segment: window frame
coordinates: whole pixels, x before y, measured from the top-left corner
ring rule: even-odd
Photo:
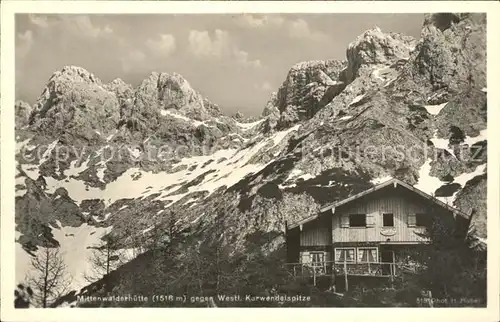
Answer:
[[[366,247],[357,247],[356,250],[356,262],[359,263],[379,263],[379,254],[378,247],[374,247],[368,246]],[[361,250],[375,250],[375,261],[365,261],[359,260],[359,251]]]
[[[363,214],[360,213],[356,214],[350,214],[348,215],[349,221],[349,228],[367,228],[367,214]],[[360,226],[354,225],[354,227],[351,223],[351,216],[364,216],[364,226],[358,225]]]
[[[395,227],[395,218],[394,213],[383,213],[382,216],[382,227],[386,227],[390,228],[391,227]],[[391,218],[392,224],[393,225],[386,225],[385,222],[386,221],[385,218],[386,215],[392,215],[392,220]]]
[[[356,263],[357,257],[356,259],[357,254],[356,249],[355,247],[335,247],[334,250],[334,262],[337,263]],[[337,250],[347,251],[348,250],[353,250],[353,259],[352,261],[348,260],[350,261],[344,259],[344,261],[338,260],[337,259]],[[347,256],[344,257],[347,258]]]
[[[311,260],[310,264],[312,265],[310,266],[320,266],[324,265],[325,262],[326,264],[326,259],[327,255],[325,251],[310,251],[309,254]],[[314,260],[314,255],[317,254],[322,256],[320,256],[324,260],[316,262]]]

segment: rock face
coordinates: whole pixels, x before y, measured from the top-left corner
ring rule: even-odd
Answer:
[[[406,36],[395,33],[384,33],[377,27],[366,31],[348,46],[346,53],[348,62],[348,67],[346,71],[346,81],[349,83],[362,74],[364,70],[369,69],[374,65],[390,65],[399,60],[405,60],[409,59],[410,53],[415,47],[416,41],[413,37]]]
[[[472,14],[437,14],[426,16],[422,33],[422,39],[418,45],[413,66],[425,80],[429,81],[433,90],[446,89],[452,93],[465,86],[481,88],[486,87],[486,41],[485,37],[486,31],[486,16]]]
[[[95,135],[95,131],[102,133],[107,133],[116,128],[119,120],[119,103],[115,94],[107,90],[100,80],[83,68],[72,66],[66,66],[60,71],[54,73],[36,103],[33,114],[32,129],[49,136],[56,136],[67,133],[75,137],[79,137],[85,140],[91,140]]]
[[[153,73],[130,93],[130,87],[117,80],[105,86],[88,72],[73,67],[55,74],[40,99],[27,129],[17,129],[19,150],[32,151],[33,147],[44,145],[41,155],[30,162],[17,155],[16,196],[16,223],[24,244],[32,249],[52,243],[56,232],[51,222],[61,222],[62,228],[85,223],[91,227],[110,228],[113,235],[125,234],[128,243],[137,236],[146,236],[156,222],[190,235],[180,242],[184,250],[172,262],[188,263],[192,252],[212,243],[246,254],[256,249],[270,253],[282,249],[285,221],[292,222],[316,213],[320,207],[372,187],[386,177],[399,178],[466,212],[473,208],[477,211],[474,223],[481,237],[486,237],[486,165],[487,157],[486,42],[485,15],[480,14],[426,15],[420,39],[385,33],[376,28],[366,32],[348,46],[346,61],[327,60],[301,63],[292,67],[278,91],[270,97],[260,119],[252,121],[222,115],[218,107],[199,94],[178,74]],[[84,136],[90,129],[109,134],[91,142],[92,150],[78,159],[76,152],[64,162],[54,162],[56,147],[75,145],[68,133]],[[122,158],[111,158],[105,151],[108,146],[124,146]],[[82,120],[110,112],[114,121]],[[38,201],[52,214],[40,216],[35,211]],[[150,151],[166,154],[165,158],[145,157]],[[75,101],[89,107],[78,112]],[[74,112],[70,118],[65,113],[73,108]],[[106,107],[96,104],[101,101],[108,102]],[[49,124],[55,130],[47,131]]]
[[[23,101],[16,101],[15,104],[15,125],[16,129],[24,127],[24,126],[28,125],[31,114],[33,110],[31,106],[27,103]]]
[[[378,27],[366,31],[348,46],[346,53],[346,61],[329,60],[325,61],[310,61],[297,64],[291,68],[285,80],[279,89],[275,98],[271,98],[264,111],[264,115],[270,114],[277,109],[281,115],[276,125],[280,128],[289,127],[298,122],[312,118],[317,112],[330,103],[336,97],[343,92],[347,85],[358,79],[365,79],[368,74],[373,73],[376,67],[375,79],[383,79],[379,71],[386,75],[393,73],[398,66],[397,62],[409,60],[410,54],[416,44],[416,39],[396,33],[383,33]]]
[[[278,124],[282,127],[291,126],[297,122],[309,119],[323,107],[337,94],[342,90],[345,85],[340,79],[340,73],[345,66],[345,62],[333,60],[327,61],[312,61],[299,63],[291,68],[285,80],[277,92],[275,101],[276,107],[279,111],[281,116]],[[270,111],[273,109],[269,107],[265,111]]]
[[[128,84],[125,83],[122,79],[118,78],[107,84],[104,87],[109,91],[115,93],[116,96],[119,102],[120,106],[122,106],[128,101],[132,100],[133,98],[134,90],[132,86]]]
[[[163,73],[157,73],[153,72],[146,80],[144,80],[135,93],[135,101],[136,109],[141,112],[147,109],[153,109],[166,110],[173,109],[188,117],[198,120],[203,121],[215,116],[219,116],[221,113],[217,106],[211,103],[194,90],[188,82],[180,75],[176,73],[171,74]]]

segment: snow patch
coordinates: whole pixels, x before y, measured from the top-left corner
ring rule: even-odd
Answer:
[[[454,182],[459,183],[463,188],[467,182],[477,176],[484,174],[486,169],[487,169],[487,165],[485,164],[481,164],[475,168],[475,170],[469,173],[463,173],[458,176],[454,179]]]
[[[458,176],[454,179],[453,183],[459,183],[462,189],[465,186],[468,181],[479,175],[481,175],[485,173],[486,168],[486,164],[482,164],[482,165],[477,166],[475,170],[469,173],[463,173]],[[446,199],[447,203],[451,203],[455,200],[457,195],[460,190],[459,188],[451,197],[443,197]]]
[[[339,119],[340,120],[347,120],[352,118],[352,116],[348,115],[346,116],[344,116]]]
[[[30,179],[36,180],[39,176],[39,170],[37,165],[29,164],[22,164],[21,167],[22,171],[23,170],[27,177],[32,178]]]
[[[64,171],[64,175],[68,177],[74,176],[78,176],[79,174],[87,169],[88,169],[88,164],[90,160],[88,158],[87,160],[77,167],[76,164],[78,161],[79,160],[75,160],[70,163],[70,167]]]
[[[255,122],[247,123],[242,123],[236,122],[236,125],[240,127],[244,130],[248,130],[262,123],[265,119],[262,119]]]
[[[93,216],[93,217],[96,222],[101,222],[105,221],[110,217],[111,213],[106,213],[104,218],[100,220],[100,219],[97,218],[97,216]]]
[[[464,144],[471,146],[476,143],[482,141],[487,140],[487,129],[480,131],[480,133],[478,136],[474,137],[466,136],[466,138],[464,140]]]
[[[196,127],[206,123],[197,120],[191,119],[182,115],[175,113],[172,112],[168,110],[161,110],[160,113],[163,116],[168,116],[185,121],[186,122],[192,123]]]
[[[105,189],[90,187],[83,181],[72,178],[60,181],[50,177],[45,178],[47,185],[47,192],[52,192],[61,187],[65,188],[72,199],[79,204],[86,199],[101,199],[108,206],[120,199],[136,198],[149,188],[146,195],[160,193],[156,200],[159,200],[180,187],[176,186],[165,189],[172,185],[192,180],[209,170],[215,170],[214,174],[221,178],[227,175],[225,178],[208,182],[207,178],[198,185],[190,187],[186,193],[168,197],[173,203],[189,193],[197,191],[207,191],[211,192],[223,185],[230,186],[236,183],[249,173],[259,171],[266,164],[247,164],[251,157],[265,147],[267,143],[280,141],[280,137],[275,137],[263,141],[249,148],[238,150],[234,149],[220,150],[211,155],[196,156],[182,159],[179,164],[188,166],[202,164],[211,159],[227,159],[219,163],[212,163],[204,168],[199,167],[192,172],[187,169],[172,173],[161,172],[157,173],[143,171],[138,168],[130,168],[114,181],[107,184]],[[275,134],[284,136],[282,132]]]
[[[141,152],[139,148],[136,148],[132,150],[133,149],[127,148],[130,154],[134,159],[138,159],[141,156]]]
[[[205,215],[205,213],[203,213],[200,215],[191,222],[193,224],[199,221],[199,219]]]
[[[453,150],[449,148],[449,139],[443,139],[437,138],[437,129],[434,133],[434,136],[430,140],[434,145],[436,148],[448,151],[448,152],[456,158],[456,157]]]
[[[436,190],[443,185],[443,182],[436,177],[430,175],[431,167],[431,159],[428,159],[421,167],[419,170],[419,178],[417,183],[414,187],[432,196]]]
[[[354,98],[348,106],[352,105],[362,100],[366,95],[367,94],[361,94],[363,95],[359,95]]]
[[[104,182],[104,173],[106,169],[107,168],[102,167],[97,170],[97,176],[101,182]]]
[[[383,88],[387,87],[394,82],[397,78],[394,78],[392,79],[387,82],[386,83],[383,87],[385,87]]]
[[[441,110],[448,104],[448,102],[437,105],[428,105],[424,106],[428,113],[434,115],[438,115]]]
[[[380,75],[381,72],[387,68],[385,67],[381,68],[379,68],[375,69],[372,73],[372,76],[376,77],[374,78],[376,79],[385,80],[385,78],[381,76]]]
[[[63,257],[64,261],[67,266],[67,272],[72,278],[71,289],[79,289],[88,284],[84,277],[86,272],[90,273],[92,267],[88,259],[92,250],[86,247],[97,244],[102,236],[110,231],[111,227],[106,228],[90,226],[85,223],[79,227],[72,227],[66,226],[61,228],[51,227],[53,236],[60,244],[60,253]],[[15,253],[16,251],[16,283],[24,282],[26,274],[32,271],[31,264],[31,256],[24,250],[20,244],[16,242]]]
[[[16,142],[16,146],[15,151],[16,154],[20,153],[23,148],[31,141],[31,138],[25,140],[20,142]]]
[[[49,159],[52,152],[57,144],[58,144],[59,140],[55,140],[49,145],[44,153],[41,158],[39,162],[39,165],[43,164],[45,162]]]
[[[285,182],[293,178],[298,176],[303,173],[303,171],[299,169],[293,169],[289,174],[286,180],[285,181]]]
[[[115,131],[111,133],[106,139],[107,142],[111,141],[113,138],[118,132],[117,130],[113,130]]]
[[[487,240],[486,238],[478,237],[479,236],[475,237],[479,240],[478,241],[486,245],[487,245]]]
[[[142,234],[144,234],[150,231],[155,227],[153,226],[147,228],[143,230],[142,229]]]
[[[307,173],[305,174],[304,174],[296,178],[297,180],[302,179],[305,181],[306,180],[308,180],[314,178],[315,176],[308,173]]]
[[[286,130],[275,133],[272,137],[274,144],[271,148],[275,147],[276,146],[290,133],[294,131],[297,131],[300,126],[301,125],[296,125]]]
[[[18,197],[18,196],[21,197],[25,195],[27,191],[27,189],[25,188],[19,188],[21,189],[16,189],[15,196]]]

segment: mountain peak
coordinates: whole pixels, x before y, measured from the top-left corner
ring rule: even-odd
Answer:
[[[94,83],[101,84],[101,81],[93,74],[84,68],[72,65],[65,65],[61,70],[54,73],[50,79],[52,80],[60,78],[64,81],[81,81]]]
[[[68,65],[53,73],[36,103],[32,117],[32,130],[51,136],[57,136],[63,133],[70,133],[86,140],[92,140],[95,136],[95,131],[105,133],[114,128],[118,122],[119,110],[119,103],[116,94],[103,85],[100,79],[82,67]]]
[[[366,31],[360,35],[352,42],[348,46],[346,53],[349,66],[348,71],[348,77],[347,81],[349,82],[356,78],[363,66],[376,65],[389,65],[401,59],[408,59],[411,51],[415,48],[416,43],[416,39],[410,36],[405,36],[395,33],[385,33],[377,26]]]
[[[124,82],[121,78],[117,78],[113,79],[110,83],[107,84],[110,85],[128,85],[128,84]]]

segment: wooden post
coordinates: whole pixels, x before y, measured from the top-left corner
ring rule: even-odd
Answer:
[[[344,268],[345,284],[345,289],[347,293],[348,290],[348,284],[347,269],[347,263],[348,262],[344,261]]]
[[[393,269],[393,273],[395,276],[396,272],[395,259],[395,253],[393,249],[392,253],[392,257],[393,267],[394,265]]]
[[[432,293],[430,289],[428,292],[429,303],[429,307],[433,307]]]
[[[394,288],[393,282],[394,280],[394,269],[393,264],[390,264],[390,276],[391,288]]]
[[[368,274],[371,275],[371,270],[370,263],[368,260]]]
[[[328,265],[330,265],[331,275],[331,283],[334,287],[335,285],[335,267],[333,262],[332,262]]]
[[[316,267],[314,266],[312,266],[313,272],[313,285],[316,286]]]

